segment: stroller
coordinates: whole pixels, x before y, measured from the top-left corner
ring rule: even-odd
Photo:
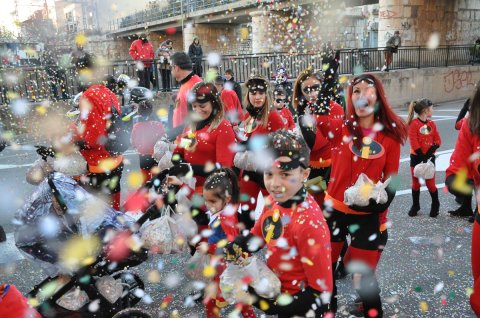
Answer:
[[[110,261],[109,252],[105,249],[93,260],[67,276],[58,273],[66,270],[58,267],[59,253],[64,243],[75,234],[96,235],[102,239],[113,232],[121,232],[131,234],[148,220],[158,218],[162,213],[154,204],[135,222],[124,214],[105,206],[100,216],[82,214],[82,206],[95,198],[78,185],[73,179],[57,172],[53,172],[40,184],[30,199],[16,215],[16,224],[15,239],[17,247],[30,259],[43,265],[51,275],[32,289],[27,296],[39,305],[35,308],[44,317],[134,317],[147,318],[151,315],[139,308],[131,308],[141,300],[144,284],[140,277],[128,269],[146,261],[149,253],[144,249],[134,252],[130,251],[128,256],[117,262]],[[56,221],[59,229],[54,237],[42,233],[38,226],[46,217]]]

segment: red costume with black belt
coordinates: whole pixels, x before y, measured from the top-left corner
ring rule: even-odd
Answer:
[[[434,164],[434,155],[436,150],[441,144],[441,139],[436,125],[432,120],[428,119],[424,122],[417,118],[410,123],[408,130],[410,143],[411,164],[412,184],[412,190],[420,190],[420,184],[418,179],[413,175],[414,167],[423,160],[418,154],[421,150],[421,154],[426,155],[428,154],[428,157],[433,156],[432,161]],[[437,190],[435,183],[435,176],[431,179],[425,180],[427,187],[430,192],[433,192]],[[433,146],[436,149],[432,152],[430,150]]]
[[[192,132],[190,128],[186,128],[181,136],[177,138],[177,146],[173,152],[180,154],[185,161],[192,165],[200,165],[204,166],[208,163],[214,164],[218,163],[223,167],[233,167],[233,162],[234,154],[231,149],[235,143],[235,134],[231,125],[226,119],[223,119],[218,126],[218,127],[209,131],[211,124],[209,124],[199,130]],[[201,194],[203,185],[206,179],[205,175],[195,175],[195,168],[194,173],[196,180],[196,192]]]
[[[266,135],[281,129],[285,127],[282,119],[278,113],[274,111],[269,111],[268,120],[266,127],[262,125],[247,113],[244,118],[243,122],[245,125],[245,135],[248,141],[251,141],[253,137]],[[240,182],[240,193],[248,196],[247,200],[242,200],[242,203],[248,205],[248,210],[252,211],[255,209],[256,203],[251,201],[250,198],[253,197],[255,201],[260,191],[264,194],[267,194],[263,184],[263,175],[253,172],[249,172],[242,170],[240,173],[239,184]],[[256,175],[258,180],[255,181],[250,178],[245,179],[245,174],[252,175]],[[254,126],[252,130],[247,129],[252,123]]]
[[[114,156],[106,150],[105,145],[108,136],[107,127],[111,117],[111,108],[114,107],[120,115],[121,113],[120,104],[116,95],[103,85],[93,85],[84,92],[81,97],[80,104],[85,103],[88,112],[80,114],[80,121],[75,130],[73,141],[77,142],[80,141],[85,144],[80,151],[87,162],[88,166],[89,175],[94,175],[100,178],[106,177],[111,174],[115,174],[121,178],[123,155]],[[113,208],[120,210],[120,182],[117,182],[117,186],[111,191],[112,195],[111,199]]]
[[[471,132],[469,125],[469,119],[464,119],[464,123],[461,127],[454,151],[450,159],[450,165],[446,171],[447,185],[452,192],[448,181],[453,178],[462,176],[473,176],[474,185],[478,188],[480,185],[480,160],[477,158],[471,161],[472,154],[480,152],[480,136]],[[473,292],[470,297],[470,302],[473,310],[477,316],[480,316],[480,217],[477,213],[473,228],[471,253],[472,271],[474,282]]]
[[[282,207],[276,203],[265,207],[260,217],[251,230],[253,235],[263,238],[267,248],[266,254],[268,267],[277,275],[281,282],[281,292],[292,295],[297,293],[303,288],[310,287],[320,292],[332,292],[333,287],[331,263],[330,234],[321,210],[311,195],[307,195],[306,200],[289,208]],[[273,202],[272,196],[267,201]]]

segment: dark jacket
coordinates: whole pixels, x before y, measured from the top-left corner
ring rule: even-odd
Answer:
[[[194,64],[200,64],[202,60],[203,56],[203,51],[201,45],[195,45],[193,42],[189,47],[189,49],[188,54]]]

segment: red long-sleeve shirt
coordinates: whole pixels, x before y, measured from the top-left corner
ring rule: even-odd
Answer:
[[[282,119],[280,115],[275,111],[270,111],[268,117],[268,121],[266,127],[265,127],[259,122],[257,122],[257,125],[253,131],[249,133],[246,132],[245,136],[249,139],[254,136],[261,135],[265,135],[274,132],[283,128],[284,128],[284,124]],[[251,118],[250,114],[246,113],[243,121],[244,123],[248,122]]]
[[[436,124],[431,120],[427,119],[427,121],[423,122],[418,118],[416,118],[410,123],[408,131],[411,149],[411,153],[415,155],[415,150],[420,149],[424,155],[427,153],[431,146],[436,145],[441,146],[441,140]]]
[[[121,114],[120,104],[116,95],[103,85],[93,85],[82,94],[80,101],[80,107],[81,111],[80,118],[80,122],[75,131],[74,141],[84,141],[86,145],[86,149],[80,151],[87,162],[89,166],[98,166],[99,162],[112,156],[106,149],[104,145],[107,139],[107,123],[110,119],[111,115],[111,107],[115,107],[119,114]]]
[[[277,275],[281,282],[281,289],[282,293],[294,294],[300,291],[302,287],[309,287],[322,292],[332,292],[333,288],[331,261],[330,235],[329,230],[320,208],[311,195],[308,195],[305,201],[294,209],[281,207],[278,203],[265,207],[259,219],[251,230],[251,233],[264,239],[267,247],[267,266]],[[267,201],[274,202],[270,196]],[[274,215],[278,210],[278,216]]]
[[[287,107],[283,107],[282,109],[278,110],[277,111],[281,117],[284,124],[284,127],[289,130],[293,130],[295,127],[295,123],[291,112],[290,111]]]
[[[235,141],[235,134],[231,125],[226,119],[223,119],[217,128],[208,131],[211,125],[208,125],[199,130],[195,131],[195,142],[187,149],[180,147],[182,138],[187,138],[189,133],[191,132],[190,128],[186,128],[181,136],[177,140],[177,146],[174,151],[182,156],[186,162],[196,165],[204,165],[209,162],[213,164],[218,163],[225,167],[229,167],[233,166],[234,153],[230,150]],[[205,178],[196,175],[197,181],[196,186],[203,186]]]
[[[185,119],[188,114],[187,103],[187,97],[188,93],[196,83],[203,81],[200,77],[192,73],[185,78],[185,79],[181,81],[181,85],[179,90],[176,96],[174,113],[173,116],[173,128],[183,124]]]
[[[239,99],[238,98],[234,90],[223,89],[221,95],[221,99],[223,103],[224,107],[225,114],[227,118],[231,114],[235,114],[239,120],[244,117],[243,116],[243,109]]]
[[[151,62],[147,62],[153,60],[154,56],[154,50],[152,44],[149,42],[143,43],[141,39],[136,39],[138,40],[133,41],[131,45],[129,50],[129,54],[132,58],[133,59],[137,61],[143,61],[145,67],[151,67]]]

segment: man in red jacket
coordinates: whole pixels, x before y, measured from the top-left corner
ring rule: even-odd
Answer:
[[[215,80],[214,84],[220,94],[220,97],[223,104],[226,117],[232,124],[241,122],[243,115],[243,109],[241,103],[236,94],[234,90],[226,89],[224,86],[225,82],[225,78],[221,76],[217,76]]]
[[[154,50],[152,44],[148,41],[146,33],[142,33],[137,40],[133,41],[130,47],[129,51],[129,55],[136,61],[143,62],[137,65],[137,75],[139,79],[139,86],[150,88],[150,77],[152,70],[152,61],[154,57]]]
[[[183,130],[184,126],[184,122],[188,114],[187,105],[187,94],[195,84],[202,81],[200,77],[194,74],[192,70],[192,62],[189,56],[183,52],[176,52],[171,56],[172,74],[175,79],[181,84],[180,88],[176,96],[172,128],[177,128],[178,132],[176,135],[180,134]]]

